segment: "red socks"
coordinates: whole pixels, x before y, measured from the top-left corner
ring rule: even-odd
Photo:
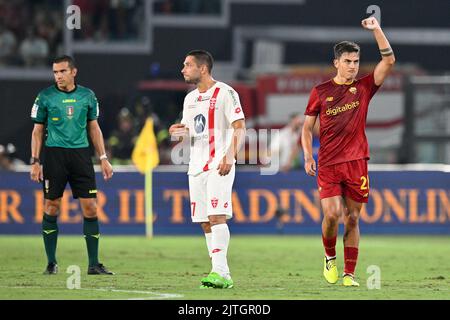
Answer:
[[[354,274],[357,262],[358,256],[358,247],[344,247],[344,274]],[[327,257],[336,257],[336,251],[335,249],[337,236],[330,238],[325,238],[322,234],[323,245],[325,249],[325,253]]]
[[[353,276],[355,269],[356,265],[358,256],[358,248],[354,247],[344,247],[344,273],[347,274],[352,274]]]
[[[324,249],[325,247],[325,252],[326,256],[330,257],[334,257],[336,256],[336,252],[335,248],[336,246],[336,242],[337,236],[330,238],[325,238],[322,234],[322,238]]]

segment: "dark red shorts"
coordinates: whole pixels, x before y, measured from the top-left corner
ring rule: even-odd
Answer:
[[[369,182],[367,160],[365,159],[360,159],[327,166],[321,166],[318,170],[318,179],[317,179],[319,191],[320,199],[336,196],[341,196],[348,197],[357,202],[362,203],[367,203],[369,196]]]

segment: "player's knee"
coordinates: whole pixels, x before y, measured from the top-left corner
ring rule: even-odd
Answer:
[[[60,210],[60,200],[45,200],[44,207],[45,213],[46,213],[53,216],[58,215],[58,214]]]
[[[341,213],[338,207],[332,207],[325,210],[325,217],[328,221],[329,223],[333,224],[337,224],[339,220]]]
[[[95,201],[93,201],[83,205],[83,213],[85,217],[92,218],[97,216],[97,206]]]
[[[207,218],[209,218],[209,222],[210,226],[219,225],[217,224],[222,224],[226,223],[226,216],[224,215],[211,215]]]
[[[353,228],[357,226],[358,226],[359,220],[359,212],[349,212],[349,213],[346,217],[345,221],[347,228]]]
[[[211,233],[211,224],[208,222],[202,222],[201,224],[202,230],[203,228],[204,233]]]

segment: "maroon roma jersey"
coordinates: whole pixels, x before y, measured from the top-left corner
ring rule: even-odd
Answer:
[[[304,115],[315,116],[319,115],[320,125],[320,144],[318,162],[319,166],[326,166],[349,161],[361,159],[369,159],[369,151],[368,144],[365,132],[365,128],[369,102],[380,86],[374,84],[374,74],[371,73],[349,84],[338,84],[332,79],[317,86],[312,89],[306,110]]]

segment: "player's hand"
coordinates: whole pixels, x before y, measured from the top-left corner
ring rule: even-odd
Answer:
[[[188,128],[183,124],[174,124],[170,126],[169,130],[169,134],[174,137],[182,137],[188,134]]]
[[[103,159],[105,160],[101,160],[101,166],[104,180],[107,181],[112,178],[113,174],[113,170],[112,166],[107,159]]]
[[[219,172],[219,175],[223,176],[227,175],[230,171],[233,165],[232,157],[225,155],[222,159],[220,163],[217,168]]]
[[[37,182],[39,182],[38,183],[43,181],[43,171],[41,165],[38,163],[34,163],[36,164],[31,165],[30,177],[32,181]]]
[[[369,17],[369,18],[362,20],[361,23],[362,27],[368,30],[374,30],[380,28],[380,27],[379,23],[375,17]]]
[[[304,164],[305,171],[308,175],[312,176],[316,176],[316,163],[314,159],[312,158],[305,160],[305,166]]]

